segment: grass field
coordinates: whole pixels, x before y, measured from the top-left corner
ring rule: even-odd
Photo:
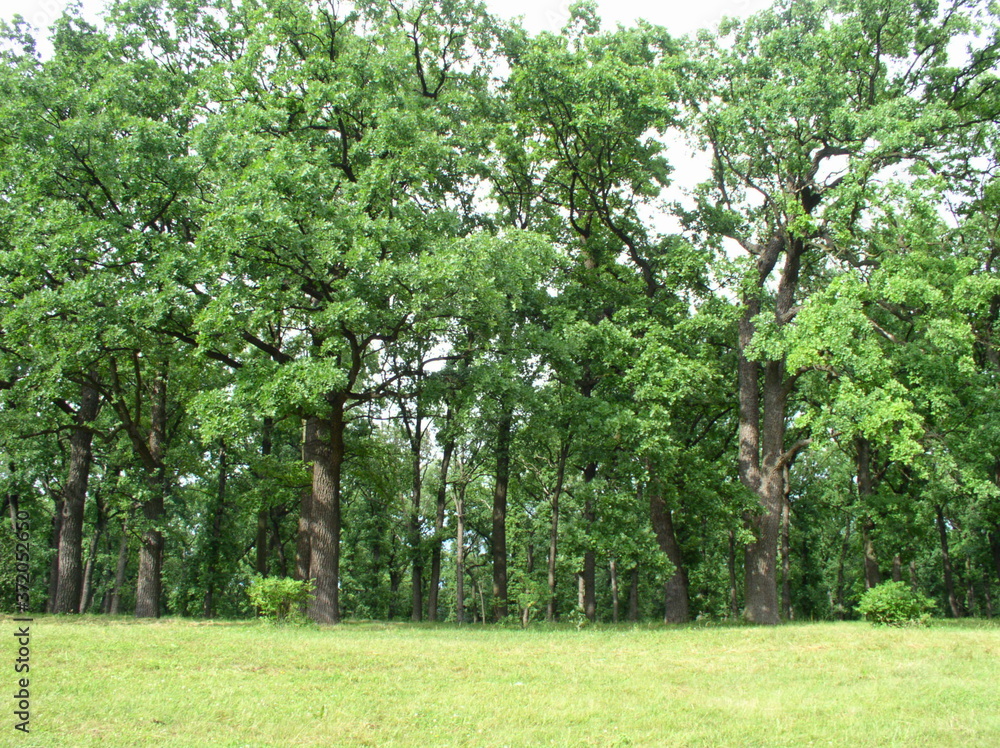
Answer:
[[[15,732],[9,694],[0,731],[0,745],[84,748],[88,746],[262,747],[267,746],[874,746],[1000,746],[1000,626],[937,624],[925,629],[876,629],[861,623],[789,625],[770,629],[739,627],[622,627],[512,629],[349,623],[333,628],[266,626],[258,623],[39,617],[31,625],[31,734]],[[13,667],[4,665],[0,693],[13,694],[16,685]],[[14,643],[15,623],[0,617],[4,639]]]

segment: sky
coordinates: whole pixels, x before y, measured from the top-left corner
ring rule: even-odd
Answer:
[[[701,28],[712,27],[725,15],[743,16],[767,6],[770,0],[598,0],[601,17],[609,25],[620,23],[627,25],[639,18],[664,26],[674,35],[689,34]],[[564,26],[572,0],[487,0],[487,4],[495,14],[505,17],[523,16],[525,27],[534,32],[545,30],[557,32]],[[66,0],[0,0],[0,18],[8,20],[15,14],[20,14],[36,28],[47,28],[66,6]],[[105,0],[83,0],[84,14],[95,19]]]

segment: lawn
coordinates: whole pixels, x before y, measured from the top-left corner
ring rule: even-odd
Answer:
[[[724,626],[552,628],[519,629],[350,623],[335,627],[276,627],[250,622],[37,617],[31,626],[31,734],[16,733],[9,705],[0,732],[0,745],[84,748],[88,746],[262,747],[267,746],[880,746],[1000,746],[1000,626],[939,624],[923,629],[876,629],[862,623],[797,624],[768,629]],[[14,641],[15,623],[0,617],[8,641]],[[16,688],[14,669],[5,666],[7,690]]]

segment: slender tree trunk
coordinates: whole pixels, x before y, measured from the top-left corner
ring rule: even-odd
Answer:
[[[593,536],[596,517],[592,491],[587,490],[584,505],[584,519],[587,530],[587,544],[584,556],[583,580],[584,590],[583,610],[588,620],[592,622],[596,621],[596,555],[593,545]],[[598,466],[596,462],[591,462],[584,468],[583,479],[586,484],[591,483],[596,475]]]
[[[612,617],[613,623],[619,623],[619,591],[616,559],[612,558],[609,565],[612,596]]]
[[[639,614],[638,605],[638,594],[639,568],[636,566],[631,569],[630,576],[629,601],[629,621],[634,623],[638,621]]]
[[[962,618],[962,612],[956,595],[948,542],[946,523],[941,505],[935,505],[937,524],[941,545],[945,587],[950,610],[954,618]]]
[[[918,590],[918,585],[916,565],[915,560],[911,560],[909,564],[909,575],[911,587],[914,591]]]
[[[464,581],[465,574],[464,523],[464,502],[467,482],[463,481],[459,486],[458,494],[455,498],[456,514],[456,619],[459,624],[465,623],[465,616]]]
[[[734,530],[729,530],[729,549],[727,563],[729,578],[729,599],[730,617],[735,620],[739,617],[739,602],[736,569],[736,536]]]
[[[92,579],[100,542],[107,530],[107,511],[99,490],[95,494],[95,507],[97,511],[97,518],[94,531],[89,549],[86,563],[84,568],[79,606],[79,613],[85,613],[90,606],[93,586]]]
[[[550,499],[551,507],[551,515],[550,532],[547,565],[548,599],[546,609],[546,620],[551,623],[555,620],[557,613],[557,579],[556,572],[560,501],[564,482],[565,470],[569,452],[569,443],[567,439],[561,447],[557,465],[556,483]]]
[[[506,406],[499,420],[496,462],[496,475],[493,502],[492,527],[493,593],[494,605],[494,618],[499,621],[508,615],[508,584],[506,534],[506,518],[510,463],[510,447],[513,423],[513,413]]]
[[[880,584],[882,580],[871,534],[875,530],[875,525],[870,515],[870,508],[871,500],[874,490],[871,468],[871,444],[866,438],[859,436],[855,440],[855,450],[858,493],[861,505],[862,517],[860,525],[864,558],[865,588],[870,589]]]
[[[660,547],[675,569],[664,585],[664,596],[665,604],[664,623],[683,623],[689,620],[689,598],[687,574],[676,538],[672,518],[672,512],[666,507],[660,482],[650,471],[650,482],[648,488],[650,504],[650,513],[653,529]]]
[[[256,572],[262,576],[268,576],[268,558],[269,544],[268,539],[270,512],[267,506],[258,508],[255,546],[256,554]],[[260,454],[264,459],[271,454],[272,442],[273,418],[265,417],[262,424],[261,445]]]
[[[218,575],[217,569],[222,539],[222,530],[223,520],[226,508],[227,459],[225,445],[223,441],[220,446],[216,503],[211,530],[209,535],[205,569],[206,579],[206,588],[203,605],[203,613],[206,618],[212,618],[214,610],[214,597],[216,580]]]
[[[893,557],[892,576],[892,580],[899,583],[902,579],[902,570],[901,559],[898,553]]]
[[[313,500],[313,490],[311,485],[308,489],[304,489],[300,497],[300,509],[297,530],[296,557],[296,580],[308,580],[311,561],[311,547]],[[314,417],[308,417],[303,424],[303,432],[302,451],[303,461],[307,463],[314,463],[314,456],[312,451],[318,441],[319,420]]]
[[[82,565],[82,542],[85,501],[92,460],[90,423],[95,420],[99,412],[100,400],[97,390],[85,385],[81,388],[81,401],[74,420],[75,424],[70,440],[69,468],[67,481],[64,487],[58,545],[58,578],[53,613],[78,613],[83,582]]]
[[[58,595],[59,569],[59,539],[61,535],[61,526],[64,512],[65,500],[60,497],[56,504],[55,511],[52,518],[52,525],[49,538],[49,547],[52,555],[49,567],[48,586],[48,595],[46,601],[46,612],[51,613],[55,612],[56,599]]]
[[[969,616],[975,616],[976,610],[976,602],[974,581],[974,577],[971,557],[966,557],[966,583],[967,587],[966,596],[966,610]]]
[[[998,581],[1000,581],[1000,525],[997,525],[993,531],[989,532],[989,538],[994,565],[994,570],[996,574]]]
[[[146,474],[150,497],[143,504],[143,513],[146,523],[140,550],[135,617],[159,617],[162,591],[162,564],[164,544],[162,532],[160,528],[164,513],[165,470],[164,463],[166,424],[167,381],[165,373],[161,372],[154,378],[151,395],[152,400],[148,449],[152,469]]]
[[[441,466],[440,484],[438,489],[431,563],[431,570],[430,587],[428,593],[428,617],[430,621],[438,621],[438,614],[443,535],[447,497],[447,480],[451,458],[456,442],[452,439],[446,442],[443,447]]]
[[[111,615],[118,615],[120,611],[121,591],[124,584],[127,567],[129,551],[129,524],[127,516],[123,523],[114,583],[107,612]]]
[[[845,531],[838,563],[836,583],[836,595],[835,616],[837,620],[843,620],[846,614],[845,597],[845,565],[849,550],[851,531],[851,517],[848,515],[846,519]]]
[[[421,453],[423,432],[422,427],[422,416],[418,402],[414,428],[410,435],[412,482],[411,507],[408,519],[408,536],[411,558],[411,620],[416,623],[423,619],[423,559],[421,535],[421,520],[420,516],[422,493]]]
[[[583,573],[580,572],[576,574],[578,585],[578,607],[580,611],[585,611],[586,591],[586,587]]]
[[[329,419],[318,419],[314,442],[310,451],[313,457],[313,489],[312,493],[309,578],[315,582],[315,596],[307,607],[308,616],[318,623],[336,624],[340,621],[339,602],[339,568],[341,521],[340,491],[342,466],[345,454],[344,438],[346,393],[338,392],[329,397],[332,409]]]

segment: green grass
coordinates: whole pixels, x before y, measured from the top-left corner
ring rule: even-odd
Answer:
[[[713,746],[1000,746],[1000,627],[940,625],[922,629],[877,629],[863,623],[805,624],[766,629],[743,627],[626,627],[509,629],[350,623],[337,627],[273,627],[250,622],[136,621],[125,619],[38,617],[32,625],[31,736],[14,732],[9,700],[0,729],[0,745],[57,747],[118,746],[247,746]],[[1,630],[13,659],[14,622],[0,617]],[[15,686],[13,668],[0,665],[2,694]]]

